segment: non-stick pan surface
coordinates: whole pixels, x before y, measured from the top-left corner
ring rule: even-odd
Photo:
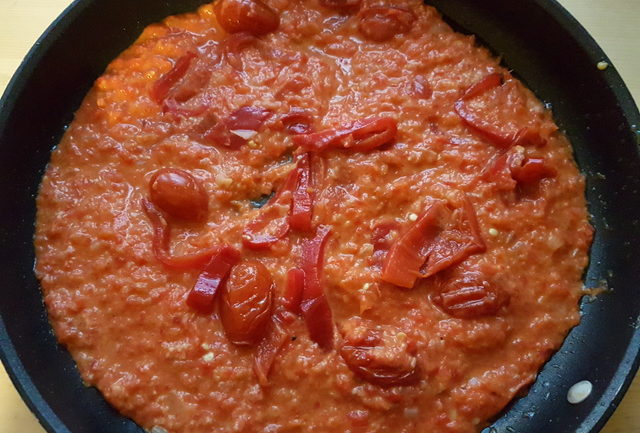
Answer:
[[[553,0],[430,0],[458,30],[478,35],[480,41],[504,57],[504,63],[553,109],[556,120],[574,144],[577,161],[587,178],[587,196],[596,231],[586,286],[608,285],[610,291],[582,304],[583,322],[572,331],[559,352],[547,363],[528,395],[515,402],[487,431],[496,432],[541,433],[596,432],[603,426],[628,386],[638,366],[640,297],[637,290],[640,277],[640,175],[640,115],[614,67],[600,72],[595,65],[606,57],[582,27]],[[171,14],[194,10],[202,0],[78,0],[62,14],[32,49],[6,90],[0,108],[0,355],[19,392],[49,432],[98,433],[142,432],[140,428],[114,411],[95,389],[84,387],[69,353],[57,344],[50,327],[33,270],[34,254],[32,242],[37,188],[52,147],[56,145],[86,92],[111,60],[134,41],[144,27]],[[583,403],[573,406],[566,402],[566,392],[573,383],[587,379],[595,385],[592,395]]]

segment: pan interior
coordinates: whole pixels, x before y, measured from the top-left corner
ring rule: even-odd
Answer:
[[[587,180],[587,196],[596,232],[586,279],[586,287],[608,286],[610,291],[594,299],[582,301],[583,322],[571,332],[560,351],[547,363],[528,395],[516,401],[486,432],[538,433],[543,425],[546,433],[597,431],[602,427],[636,368],[639,339],[637,324],[640,300],[634,285],[640,259],[633,247],[640,239],[640,160],[638,153],[640,116],[629,94],[613,67],[601,72],[594,66],[605,56],[580,27],[552,0],[513,2],[505,0],[430,0],[457,30],[478,35],[478,40],[503,57],[504,63],[553,109],[556,121],[574,144],[576,159]],[[99,433],[142,433],[141,429],[115,412],[95,389],[83,386],[72,359],[52,335],[33,270],[34,252],[32,242],[37,188],[52,147],[56,145],[94,79],[100,75],[108,63],[134,41],[145,26],[172,14],[193,10],[202,3],[198,0],[137,0],[78,0],[58,19],[30,53],[6,91],[0,107],[0,272],[3,278],[0,308],[0,354],[24,398],[50,432]],[[568,387],[581,380],[590,380],[595,387],[591,397],[579,405],[570,405],[565,398]]]

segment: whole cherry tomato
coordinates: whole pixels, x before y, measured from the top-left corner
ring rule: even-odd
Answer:
[[[359,30],[368,39],[378,42],[382,42],[391,39],[397,34],[405,33],[409,31],[415,19],[415,15],[408,9],[397,7],[377,6],[373,6],[360,11],[360,17]]]
[[[206,191],[199,181],[189,173],[181,169],[169,168],[165,168],[156,171],[150,180],[150,199],[153,204],[172,217],[189,221],[200,221],[207,217],[208,210],[208,197]]]
[[[277,29],[279,25],[279,17],[277,13],[267,5],[259,0],[217,0],[214,5],[214,9],[218,22],[224,30],[230,33],[247,32],[255,36],[265,34],[273,31]]]
[[[359,377],[365,381],[383,387],[412,385],[420,381],[421,374],[413,344],[404,333],[390,325],[376,325],[371,322],[355,316],[345,322],[341,331],[344,343],[340,350],[340,354],[348,367]]]
[[[270,273],[262,263],[254,260],[250,260],[239,264],[233,268],[222,293],[220,308],[220,316],[225,333],[228,339],[236,345],[256,345],[264,335],[269,320],[272,312],[273,298],[273,281]]]

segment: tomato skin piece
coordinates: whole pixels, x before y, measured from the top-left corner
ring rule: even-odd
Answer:
[[[250,46],[258,44],[258,39],[253,35],[247,32],[238,32],[240,33],[235,33],[226,38],[221,44],[223,53],[222,56],[233,69],[237,71],[243,71],[244,67],[241,56],[240,55],[243,49]]]
[[[191,291],[188,294],[186,302],[189,307],[201,314],[211,314],[214,309],[216,296],[221,287],[225,282],[231,270],[240,261],[240,254],[235,248],[228,246],[224,246],[214,255],[199,276]]]
[[[334,329],[331,310],[320,281],[325,246],[330,233],[330,226],[319,226],[316,231],[316,236],[305,241],[302,247],[302,262],[301,267],[305,275],[303,295],[300,307],[306,323],[311,340],[317,343],[321,348],[328,350],[333,347]]]
[[[371,242],[373,246],[373,252],[369,260],[369,264],[381,271],[385,258],[393,243],[393,239],[397,234],[400,228],[400,224],[394,220],[390,219],[385,221],[380,222],[373,227],[371,237]]]
[[[185,117],[194,117],[199,116],[203,114],[207,111],[208,107],[204,104],[196,107],[188,107],[183,104],[181,104],[171,97],[169,97],[164,100],[163,107],[163,111],[171,113],[178,116]]]
[[[153,85],[151,89],[150,95],[153,101],[160,105],[162,105],[165,99],[175,84],[185,75],[189,68],[193,59],[196,58],[196,54],[189,51],[179,58],[175,63],[171,70],[158,79]]]
[[[153,249],[154,255],[158,261],[168,267],[177,269],[202,268],[220,248],[214,246],[199,252],[180,256],[173,256],[170,252],[169,244],[170,238],[170,227],[162,213],[155,207],[151,201],[144,198],[141,201],[141,205],[153,228]]]
[[[382,280],[404,288],[412,288],[420,275],[420,271],[430,252],[430,247],[436,240],[443,227],[442,219],[446,214],[446,204],[439,200],[430,204],[414,224],[398,238],[387,253],[382,270]]]
[[[292,195],[292,202],[290,211],[289,222],[291,228],[303,232],[309,232],[312,228],[313,198],[312,192],[311,163],[310,154],[304,154],[299,159],[296,166],[297,174],[297,180],[295,188]]]
[[[254,260],[250,260],[240,263],[232,268],[227,280],[222,289],[219,312],[221,321],[227,338],[235,345],[252,346],[258,343],[265,334],[266,326],[271,316],[272,311],[274,286],[271,274],[261,262]]]
[[[395,139],[397,132],[397,123],[395,119],[388,117],[373,117],[354,122],[339,129],[326,130],[313,133],[297,135],[293,137],[294,144],[309,152],[320,152],[332,149],[341,149],[359,151],[369,151],[391,142]]]
[[[512,142],[512,146],[523,146],[521,147],[533,146],[539,148],[546,146],[547,140],[542,137],[539,132],[532,129],[528,127],[524,127],[517,132],[514,136]]]
[[[395,242],[387,254],[382,269],[382,280],[406,288],[412,288],[418,278],[428,278],[443,270],[461,262],[473,254],[484,252],[486,248],[473,206],[468,197],[464,195],[462,208],[455,214],[450,211],[443,201],[435,201],[427,208],[414,224],[407,229]],[[465,222],[467,227],[462,227]]]
[[[266,34],[276,30],[279,25],[279,17],[277,13],[267,5],[259,0],[217,0],[214,4],[214,12],[221,27],[229,33],[247,32],[257,36]]]
[[[305,282],[305,272],[300,268],[291,268],[287,274],[287,281],[284,294],[283,305],[287,310],[295,314],[300,314],[301,310],[300,308],[303,297]]]
[[[273,114],[270,110],[259,107],[245,106],[231,112],[224,121],[215,122],[204,134],[204,139],[212,144],[235,150],[247,142],[248,140],[234,133],[234,131],[240,130],[257,132],[267,119]]]
[[[358,27],[359,31],[368,39],[377,42],[383,42],[391,39],[396,35],[409,32],[416,18],[414,14],[411,10],[400,7],[372,6],[359,12],[360,20]]]
[[[294,168],[289,174],[272,199],[262,208],[257,217],[246,225],[243,231],[242,242],[246,248],[258,251],[268,249],[274,244],[288,234],[290,230],[289,217],[288,213],[284,215],[278,215],[278,206],[285,206],[290,208],[292,200],[293,191],[297,182],[298,171]],[[264,233],[263,230],[273,220],[272,216],[279,216],[279,221],[276,225],[275,229],[270,233]]]
[[[260,385],[264,387],[269,385],[268,377],[277,355],[286,345],[291,339],[292,334],[289,326],[296,318],[290,313],[279,308],[274,313],[271,318],[266,335],[260,342],[255,351],[253,362],[253,371],[257,378]]]
[[[172,168],[163,168],[155,172],[149,181],[150,197],[151,201],[160,209],[175,218],[187,221],[201,221],[206,218],[208,211],[208,196],[202,184],[188,172],[180,169]]]

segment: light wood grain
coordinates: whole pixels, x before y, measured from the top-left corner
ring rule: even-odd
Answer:
[[[640,102],[640,0],[561,0],[562,4],[585,26],[604,49],[625,80],[636,100]],[[23,57],[42,32],[69,3],[69,0],[0,0],[0,92],[2,91]],[[40,433],[45,432],[28,410],[13,387],[2,367],[0,367],[0,433]],[[634,383],[621,405],[603,431],[603,433],[640,433],[640,412],[636,408],[640,402],[640,378]]]

